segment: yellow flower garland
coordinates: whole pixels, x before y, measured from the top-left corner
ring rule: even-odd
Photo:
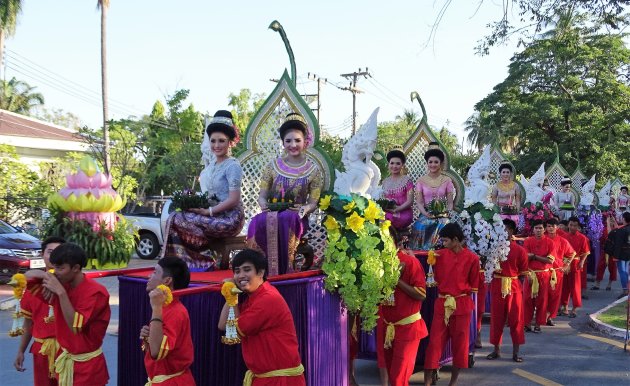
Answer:
[[[25,275],[20,273],[17,273],[12,276],[11,280],[8,284],[12,286],[13,288],[14,297],[19,300],[23,297],[24,291],[26,287],[27,281]]]
[[[165,307],[166,306],[170,304],[173,300],[173,297],[171,289],[167,286],[163,284],[161,284],[156,287],[156,288],[160,290],[164,293],[166,298],[164,302]]]

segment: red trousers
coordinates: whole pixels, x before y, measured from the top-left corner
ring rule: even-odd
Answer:
[[[481,330],[483,315],[485,311],[486,305],[486,296],[488,288],[488,284],[485,281],[485,276],[484,272],[480,272],[480,275],[477,296],[477,331]]]
[[[534,310],[536,310],[536,320],[535,324],[539,326],[546,324],[547,314],[546,316],[548,301],[549,284],[550,274],[547,270],[544,272],[537,272],[535,273],[538,279],[539,285],[539,291],[537,297],[532,298],[531,289],[531,282],[529,278],[526,279],[523,291],[524,305],[524,325],[528,327],[531,323],[534,315]]]
[[[507,319],[510,330],[511,338],[513,344],[521,345],[525,343],[523,309],[522,288],[518,278],[511,281],[511,293],[504,298],[501,292],[501,278],[494,278],[490,284],[491,302],[490,341],[491,345],[500,345],[502,341],[503,330]]]
[[[559,308],[560,307],[562,291],[564,278],[564,272],[560,269],[556,269],[557,282],[554,289],[551,288],[551,284],[549,284],[549,290],[548,297],[549,295],[547,312],[551,315],[548,317],[552,319],[557,317]]]
[[[468,368],[468,353],[471,317],[471,312],[459,315],[451,315],[448,326],[444,323],[444,313],[443,312],[434,312],[429,338],[429,344],[425,355],[424,369],[437,369],[442,352],[449,338],[451,339],[451,350],[453,357],[453,366],[460,368]]]
[[[377,349],[377,359],[378,367],[387,369],[389,380],[391,386],[408,386],[410,378],[413,374],[414,367],[419,345],[421,339],[414,339],[410,340],[400,339],[395,337],[393,341],[391,349],[384,349],[385,331],[385,325],[381,322],[377,327],[377,335],[376,339]]]
[[[609,281],[617,281],[617,266],[615,261],[612,257],[608,256],[608,262],[606,262],[606,255],[602,253],[599,258],[597,266],[596,279],[597,282],[602,282],[606,268],[608,268],[609,274]]]
[[[41,348],[41,343],[33,342],[30,350],[33,354],[33,362],[34,384],[36,386],[58,386],[57,378],[50,378],[49,370],[48,357],[38,353]]]
[[[581,283],[582,279],[582,272],[587,270],[585,266],[582,270],[578,269],[579,262],[577,259],[572,261],[570,273],[566,274],[563,280],[561,299],[561,306],[567,306],[571,297],[573,308],[578,308],[582,307],[581,293],[582,287]]]

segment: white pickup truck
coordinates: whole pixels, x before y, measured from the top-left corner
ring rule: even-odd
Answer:
[[[134,224],[138,230],[139,238],[136,248],[137,255],[142,259],[150,260],[155,258],[159,253],[165,241],[166,223],[170,212],[169,210],[171,201],[169,200],[164,203],[161,213],[143,213],[123,214],[126,219]]]

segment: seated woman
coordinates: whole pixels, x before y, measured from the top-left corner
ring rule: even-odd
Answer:
[[[565,176],[561,181],[561,190],[556,193],[555,201],[556,207],[555,209],[559,216],[561,220],[567,220],[573,215],[575,208],[576,203],[576,199],[573,193],[570,189],[571,187],[572,181],[569,176]]]
[[[401,150],[392,150],[387,154],[388,168],[390,176],[384,179],[382,183],[383,193],[384,198],[395,202],[395,207],[385,209],[385,218],[391,221],[392,225],[395,229],[400,230],[407,228],[413,222],[413,180],[402,172],[406,162],[406,156]]]
[[[491,201],[499,207],[501,218],[511,220],[518,224],[521,198],[521,194],[519,186],[513,181],[514,171],[513,166],[507,163],[503,163],[499,167],[500,178],[496,185],[493,187],[491,195]]]
[[[233,123],[230,111],[218,110],[206,130],[213,158],[200,174],[200,185],[202,192],[207,192],[209,197],[217,196],[218,202],[208,208],[192,208],[186,211],[171,213],[167,223],[167,231],[168,237],[165,248],[165,255],[178,257],[185,260],[191,271],[205,271],[214,269],[215,261],[213,256],[202,253],[209,248],[211,238],[220,238],[236,236],[244,226],[244,212],[241,202],[241,184],[242,170],[239,161],[230,156],[230,150],[239,140],[237,129]]]
[[[252,219],[249,225],[247,237],[247,245],[263,252],[268,260],[270,276],[294,272],[293,262],[299,241],[308,228],[308,215],[317,208],[323,182],[323,176],[317,165],[306,157],[306,148],[313,144],[313,136],[304,118],[296,113],[290,113],[279,129],[285,154],[272,161],[263,171],[258,202],[262,211]],[[269,203],[292,201],[294,206],[282,211],[269,210]]]
[[[447,176],[442,173],[442,167],[445,157],[444,153],[439,149],[438,143],[432,142],[424,156],[429,173],[419,178],[416,184],[416,204],[421,214],[413,226],[410,244],[410,249],[427,250],[434,248],[439,239],[439,232],[445,224],[449,222],[448,214],[453,208],[455,189],[452,180]]]

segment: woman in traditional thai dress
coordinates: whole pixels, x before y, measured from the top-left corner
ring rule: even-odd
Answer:
[[[518,224],[519,220],[519,214],[521,198],[521,194],[519,186],[513,181],[514,169],[509,163],[504,163],[499,166],[500,178],[492,190],[491,197],[492,202],[499,207],[501,218],[511,220]]]
[[[567,220],[573,215],[575,208],[576,200],[574,195],[572,191],[570,190],[572,182],[568,176],[565,176],[561,181],[561,190],[556,193],[555,202],[556,206],[556,210],[561,220]]]
[[[545,178],[543,182],[542,188],[544,192],[544,194],[542,198],[542,203],[547,205],[551,208],[555,208],[556,204],[555,203],[555,191],[552,187],[551,189],[549,182],[547,178]]]
[[[630,211],[630,197],[628,194],[628,187],[623,185],[620,189],[620,192],[616,200],[616,215],[618,223],[622,223],[622,216],[624,212]]]
[[[237,129],[233,123],[230,111],[218,110],[205,130],[213,157],[200,174],[200,187],[202,192],[207,192],[208,196],[214,199],[209,208],[192,208],[185,211],[171,213],[167,223],[167,231],[168,237],[165,249],[165,256],[176,256],[185,260],[191,271],[204,271],[213,270],[215,266],[215,260],[212,254],[204,253],[210,245],[211,239],[229,237],[239,234],[244,224],[244,212],[241,202],[241,187],[242,169],[238,160],[230,156],[230,150],[239,140]]]
[[[401,150],[392,150],[386,156],[388,163],[389,176],[382,181],[383,195],[386,199],[395,202],[395,207],[390,207],[385,209],[385,218],[391,221],[393,227],[398,230],[402,230],[408,227],[413,221],[413,209],[414,187],[412,179],[403,173],[403,171],[406,161],[406,156]]]
[[[308,228],[308,215],[317,208],[323,182],[322,174],[316,164],[307,158],[306,149],[313,144],[313,135],[304,118],[296,113],[290,113],[278,131],[284,147],[284,155],[272,161],[262,172],[258,202],[262,212],[255,216],[250,222],[247,235],[247,246],[263,251],[268,260],[268,272],[270,276],[294,272],[293,264],[297,247],[302,236]],[[293,201],[292,207],[282,211],[269,211],[269,203]]]
[[[453,208],[455,189],[452,181],[449,177],[442,173],[442,167],[445,157],[444,153],[439,148],[437,143],[431,143],[424,157],[427,163],[428,173],[418,179],[415,186],[416,194],[416,204],[420,212],[420,216],[413,226],[410,244],[411,249],[428,250],[434,248],[439,239],[439,232],[445,224],[449,222],[448,214]]]

